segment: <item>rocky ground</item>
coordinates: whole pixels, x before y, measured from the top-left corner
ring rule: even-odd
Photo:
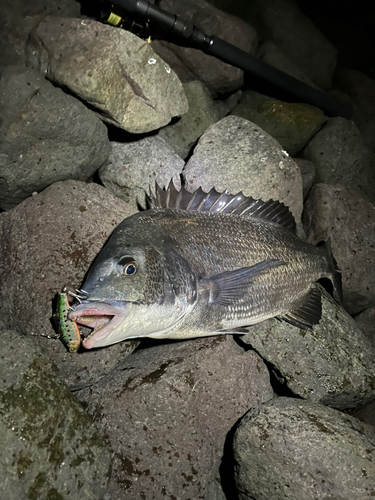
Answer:
[[[295,2],[284,0],[215,2],[223,11],[204,1],[162,0],[157,4],[306,83],[352,105],[353,117],[328,116],[318,107],[288,99],[235,68],[197,50],[164,40],[148,40],[98,21],[86,2],[64,1],[6,2],[1,22],[0,63],[0,427],[3,444],[0,453],[0,497],[9,500],[134,500],[329,499],[361,500],[375,496],[375,141],[375,81],[364,71],[344,63],[350,61],[323,35],[325,23],[316,15],[321,32]],[[299,236],[314,244],[329,239],[343,278],[344,309],[323,289],[323,317],[311,333],[273,319],[251,327],[246,335],[201,338],[182,342],[126,341],[106,348],[69,354],[56,335],[51,321],[58,291],[79,288],[88,268],[114,228],[125,218],[145,207],[145,192],[155,181],[164,186],[171,180],[195,188],[223,190],[286,203],[295,217]]]

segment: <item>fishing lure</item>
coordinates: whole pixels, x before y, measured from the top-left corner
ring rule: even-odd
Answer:
[[[68,313],[70,309],[70,306],[67,293],[63,292],[58,294],[58,297],[56,313],[53,316],[60,338],[70,353],[71,352],[77,352],[81,344],[81,334],[76,322],[68,319]]]

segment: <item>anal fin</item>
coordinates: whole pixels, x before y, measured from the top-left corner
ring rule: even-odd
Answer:
[[[321,292],[317,287],[313,287],[309,292],[304,299],[302,304],[293,310],[281,317],[281,319],[299,328],[307,330],[312,330],[313,325],[318,324],[321,318],[322,313],[321,298]]]

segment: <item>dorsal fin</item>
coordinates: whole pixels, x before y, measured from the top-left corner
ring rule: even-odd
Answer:
[[[182,210],[199,211],[205,211],[219,213],[229,213],[249,217],[254,217],[274,222],[285,227],[294,232],[296,229],[295,219],[289,210],[283,203],[271,199],[265,202],[262,200],[244,196],[242,191],[235,195],[230,194],[227,190],[221,193],[212,188],[208,193],[204,192],[201,187],[192,193],[188,192],[184,185],[178,191],[171,180],[166,189],[162,188],[155,182],[155,195],[150,191],[149,198],[152,208],[169,208]]]

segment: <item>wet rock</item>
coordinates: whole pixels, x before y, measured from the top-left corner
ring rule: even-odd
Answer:
[[[231,114],[242,117],[256,124],[278,141],[281,145],[289,154],[293,156],[297,155],[311,138],[320,128],[326,120],[323,112],[318,108],[305,104],[284,102],[258,93],[253,91],[247,90],[243,94],[239,103],[232,111]]]
[[[316,175],[315,165],[311,162],[307,160],[300,158],[292,158],[297,164],[300,169],[302,177],[303,189],[303,194],[304,200],[314,183]]]
[[[42,72],[47,74],[50,79],[71,92],[97,110],[103,120],[133,133],[147,132],[166,125],[172,117],[184,114],[187,110],[187,101],[181,84],[176,75],[166,63],[156,55],[149,44],[128,31],[119,29],[91,20],[67,19],[49,16],[43,19],[31,36],[28,47],[28,63]]]
[[[200,50],[188,47],[184,47],[165,41],[152,44],[155,50],[176,72],[182,81],[201,80],[212,93],[225,94],[238,90],[243,85],[243,71],[236,67],[225,63],[214,57],[205,54]],[[258,41],[256,32],[251,26],[238,18],[220,11],[205,1],[196,2],[189,0],[182,3],[175,0],[162,0],[158,3],[159,7],[179,16],[183,19],[192,23],[209,35],[213,34],[222,39],[251,54],[255,53]]]
[[[26,58],[25,51],[26,45],[29,35],[32,30],[46,14],[57,15],[65,17],[79,17],[80,11],[80,4],[74,0],[59,0],[59,2],[52,0],[38,0],[31,2],[27,0],[18,0],[16,3],[11,0],[2,0],[1,5],[0,30],[1,35],[0,40],[0,66],[12,65],[25,63]]]
[[[302,157],[314,163],[316,168],[316,181],[329,184],[338,184],[355,189],[362,193],[369,201],[375,202],[375,155],[365,144],[358,128],[352,121],[340,117],[329,119],[325,126],[316,135],[309,143],[302,153]]]
[[[84,276],[93,260],[114,228],[125,218],[135,212],[126,203],[115,197],[102,186],[75,181],[65,181],[54,184],[41,193],[26,200],[14,209],[0,215],[0,281],[3,285],[0,289],[0,322],[7,327],[26,333],[53,335],[51,320],[53,311],[52,302],[57,293],[66,286],[71,290],[79,288]]]
[[[297,2],[285,0],[255,0],[247,4],[245,19],[249,19],[262,38],[270,40],[284,53],[289,57],[293,64],[319,87],[323,89],[329,89],[332,85],[332,79],[336,64],[337,52],[335,48],[300,10]]]
[[[106,490],[110,473],[110,453],[106,443],[100,435],[91,418],[84,411],[82,406],[58,377],[56,366],[34,346],[33,339],[10,330],[2,330],[0,334],[0,428],[2,444],[2,451],[0,455],[0,494],[3,499],[53,499],[77,498],[91,500],[101,499]]]
[[[253,352],[244,352],[235,342],[231,336],[218,336],[153,346],[137,351],[127,358],[124,363],[94,386],[77,393],[78,398],[85,403],[104,432],[108,433],[114,453],[113,471],[109,489],[112,497],[124,500],[137,498],[150,499],[168,497],[182,500],[203,498],[213,469],[221,457],[226,434],[247,409],[273,397],[267,370],[260,358]]]
[[[321,405],[290,398],[278,398],[248,412],[241,422],[234,439],[234,451],[236,464],[236,481],[239,492],[239,499],[278,500],[287,498],[291,500],[310,500],[329,498],[348,500],[361,500],[372,498],[375,494],[374,476],[375,472],[375,433],[373,428],[362,423],[357,419]]]
[[[36,191],[40,191],[55,182],[67,179],[87,180],[108,158],[110,147],[105,125],[79,101],[46,81],[37,71],[19,66],[11,66],[2,69],[0,83],[0,111],[3,119],[0,128],[0,207],[7,210],[15,206]]]
[[[227,189],[234,194],[242,190],[245,195],[266,200],[271,198],[279,200],[288,206],[298,222],[301,216],[302,208],[302,179],[298,166],[280,146],[278,142],[256,125],[242,118],[235,116],[227,116],[212,126],[203,134],[194,150],[194,153],[185,166],[184,175],[191,191],[196,190],[200,185],[206,192],[214,186],[219,192]]]
[[[308,236],[308,241],[314,244],[331,238],[333,254],[342,273],[344,300],[345,306],[349,313],[354,315],[375,304],[375,269],[373,264],[375,259],[375,210],[373,205],[364,199],[355,191],[339,186],[333,186],[322,184],[316,184],[310,192],[305,203],[304,220],[305,231]]]
[[[104,185],[114,194],[136,209],[138,204],[145,207],[145,194],[156,181],[162,186],[167,185],[173,177],[176,187],[180,181],[180,175],[185,163],[160,136],[150,136],[139,140],[126,143],[112,142],[112,149],[108,163],[99,170],[99,176]]]
[[[281,51],[271,40],[267,40],[259,47],[258,51],[257,56],[261,59],[266,63],[295,78],[310,86],[315,88],[319,90],[319,87],[312,82],[300,69],[291,62],[290,58]]]
[[[340,409],[357,407],[375,398],[375,347],[356,325],[355,321],[338,305],[321,286],[322,293],[322,317],[318,325],[314,326],[312,331],[306,331],[275,319],[271,319],[248,328],[249,334],[240,338],[244,343],[248,344],[276,369],[276,373],[294,394],[315,402],[319,402]]]
[[[214,102],[209,92],[203,83],[199,81],[192,81],[183,85],[189,104],[189,111],[176,122],[169,125],[159,130],[158,135],[166,141],[181,158],[186,159],[196,142],[209,126],[217,122],[220,117],[220,109]]]

